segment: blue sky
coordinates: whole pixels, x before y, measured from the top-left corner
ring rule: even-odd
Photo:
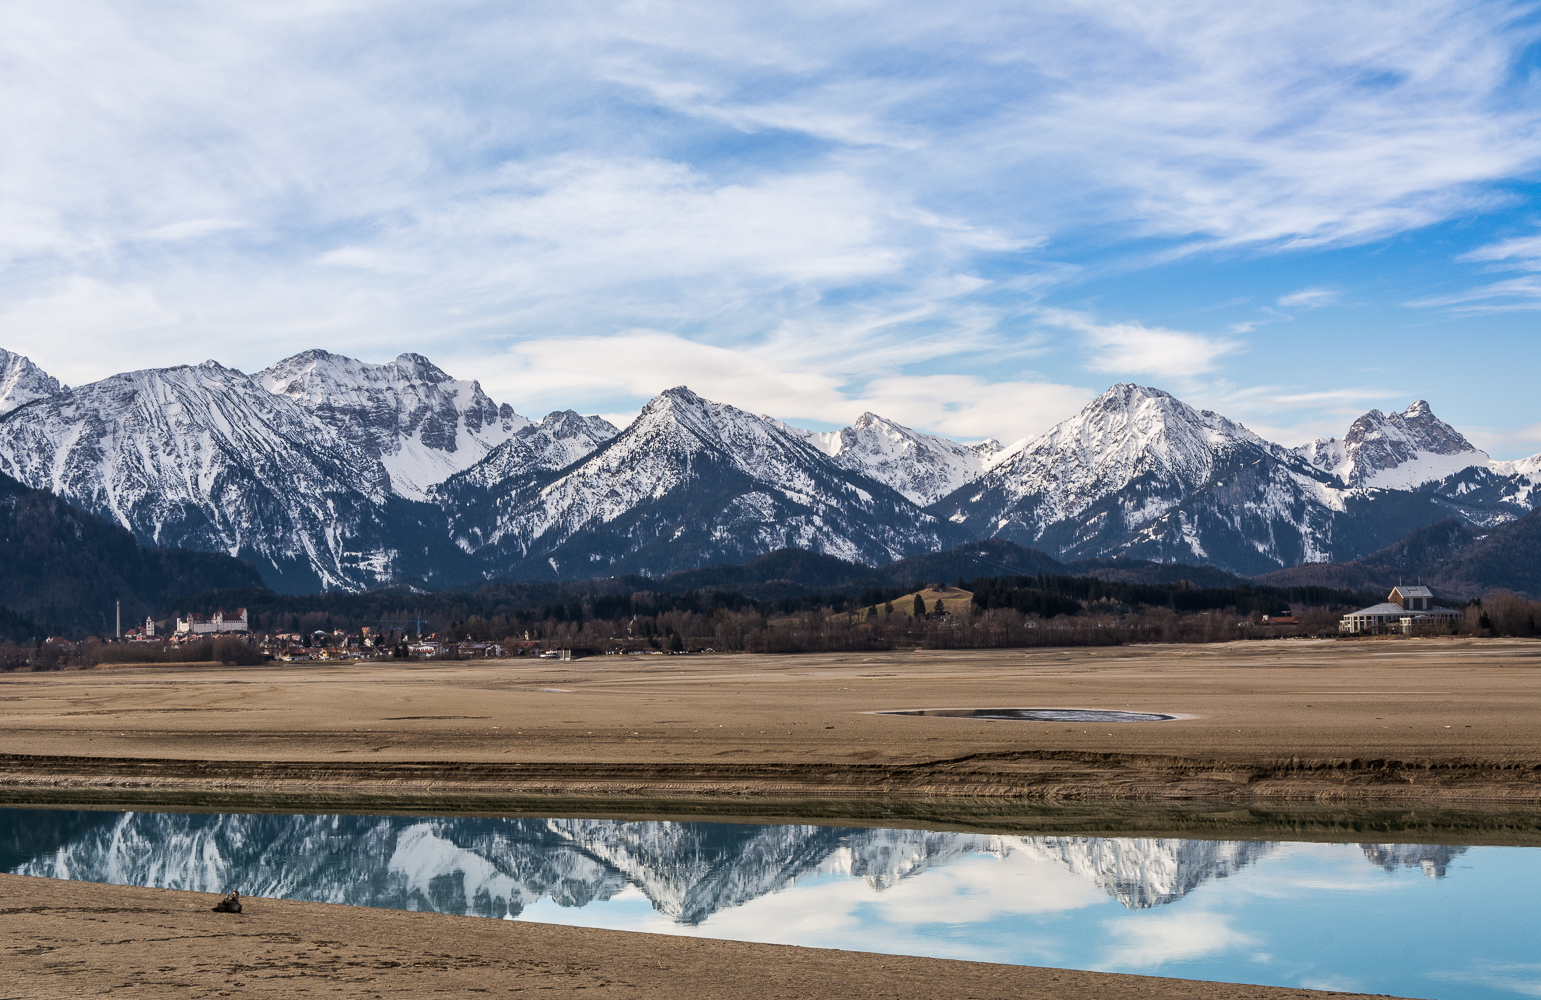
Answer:
[[[965,440],[1039,433],[1116,380],[1156,385],[1288,444],[1342,431],[1366,408],[1400,409],[1419,397],[1498,458],[1541,452],[1541,414],[1534,403],[1541,301],[1541,110],[1536,7],[1509,3],[1138,3],[424,4],[314,1],[162,5],[153,19],[129,4],[51,1],[0,8],[0,342],[74,384],[133,368],[215,359],[250,371],[312,346],[379,362],[412,349],[532,416],[565,406],[621,418],[670,385],[810,426],[839,426],[866,410]]]

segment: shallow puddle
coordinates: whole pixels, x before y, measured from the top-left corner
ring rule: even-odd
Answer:
[[[1126,722],[1150,722],[1175,720],[1177,716],[1166,714],[1090,709],[1040,708],[967,708],[963,709],[932,709],[900,710],[872,713],[887,715],[965,718],[989,720],[1097,722],[1121,723]]]
[[[0,809],[0,869],[29,875],[362,905],[778,943],[1420,997],[1459,998],[1541,996],[1541,922],[1534,902],[1541,893],[1541,848],[1004,835],[897,829],[616,820],[170,813]]]

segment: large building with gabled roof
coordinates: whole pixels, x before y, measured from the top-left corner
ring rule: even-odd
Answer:
[[[1411,633],[1416,626],[1444,625],[1464,617],[1464,611],[1437,606],[1432,591],[1424,586],[1398,585],[1391,590],[1386,602],[1352,612],[1340,620],[1340,634],[1378,634],[1392,632]]]

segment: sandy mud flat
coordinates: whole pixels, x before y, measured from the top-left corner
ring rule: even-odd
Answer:
[[[1541,641],[1267,642],[1080,650],[921,652],[796,656],[599,657],[568,663],[525,660],[391,665],[159,668],[0,676],[0,795],[11,801],[159,801],[171,804],[327,805],[461,807],[492,810],[545,801],[622,804],[664,800],[796,814],[799,801],[1024,802],[1299,804],[1440,808],[1541,804]],[[969,707],[1098,708],[1177,715],[1171,722],[1032,722],[873,714],[898,709]]]

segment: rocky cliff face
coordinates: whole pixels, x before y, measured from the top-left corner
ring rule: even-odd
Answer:
[[[1296,450],[1308,463],[1334,476],[1346,486],[1410,489],[1432,482],[1437,482],[1473,466],[1486,467],[1490,457],[1470,444],[1460,433],[1436,417],[1426,401],[1418,400],[1401,413],[1385,414],[1375,409],[1355,420],[1341,441],[1334,438],[1316,440]]]
[[[52,395],[68,388],[23,356],[0,348],[0,414],[4,414],[26,403]]]
[[[297,403],[359,453],[384,466],[391,492],[408,499],[425,500],[431,487],[479,462],[531,422],[513,411],[512,406],[495,404],[475,381],[455,380],[421,355],[404,353],[388,364],[371,364],[313,349],[286,359],[255,375],[258,384]]]
[[[144,542],[226,553],[250,558],[278,576],[293,574],[301,587],[356,587],[391,558],[379,512],[390,482],[381,464],[286,397],[269,393],[241,372],[208,361],[202,365],[127,373],[35,401],[0,418],[0,470],[35,488],[46,489],[91,512],[125,526]]]

